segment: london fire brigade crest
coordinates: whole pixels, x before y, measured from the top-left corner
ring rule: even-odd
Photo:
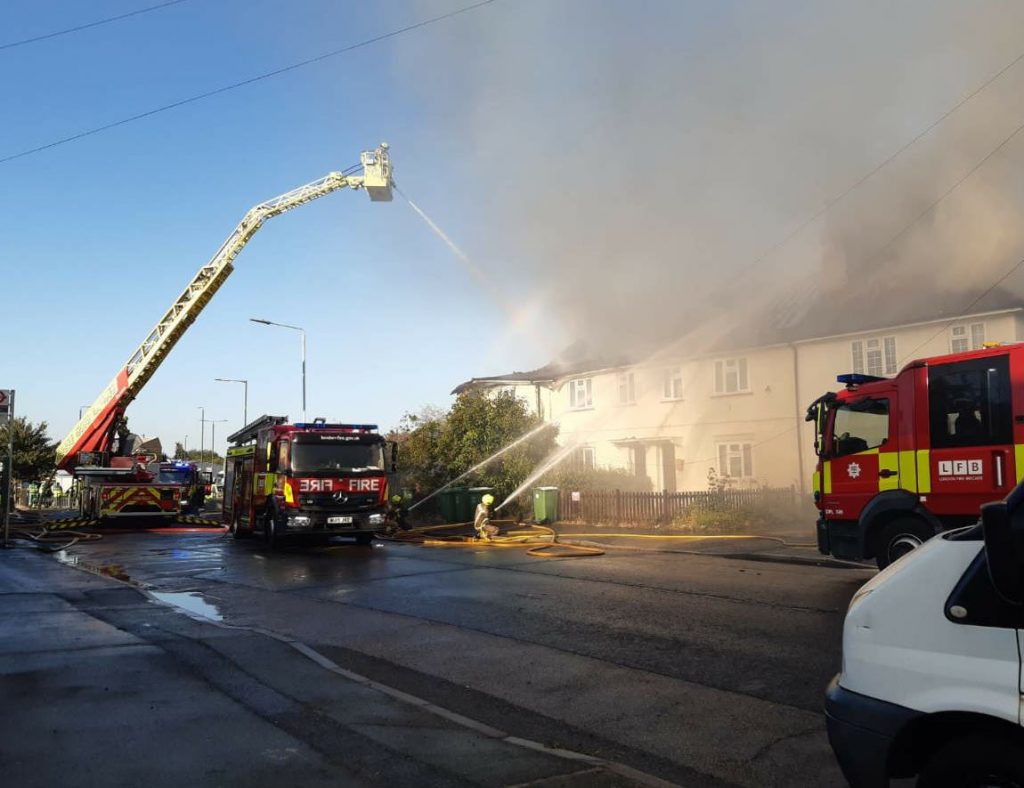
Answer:
[[[855,479],[859,478],[861,474],[861,466],[856,462],[851,462],[848,467],[848,473],[851,479]]]

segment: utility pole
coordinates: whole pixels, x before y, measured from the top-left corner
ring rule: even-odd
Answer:
[[[229,420],[223,419],[215,420],[211,419],[206,422],[211,424],[211,452],[214,456],[216,453],[216,448],[215,435],[216,423],[224,423]],[[211,463],[214,461],[211,457]]]
[[[4,462],[0,479],[3,483],[3,505],[0,514],[0,520],[2,520],[2,546],[5,548],[9,547],[9,519],[12,506],[11,496],[12,492],[13,462],[13,426],[15,415],[15,389],[5,390],[0,390],[0,424],[7,424],[7,432],[8,440],[6,461]]]
[[[205,406],[197,406],[201,411],[201,429],[200,452],[200,468],[202,469],[204,462],[205,440]]]

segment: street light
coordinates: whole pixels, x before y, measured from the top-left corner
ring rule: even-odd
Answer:
[[[224,419],[214,420],[206,420],[206,423],[211,423],[211,450],[214,455],[216,453],[215,432],[216,423],[224,423],[229,420]]]
[[[247,395],[248,381],[243,379],[233,379],[215,378],[216,382],[241,383],[244,387],[243,410],[243,420],[242,425],[243,427],[248,424],[247,415]]]
[[[286,324],[279,323],[263,319],[251,318],[249,321],[265,325],[281,327],[293,330],[299,331],[301,335],[302,378],[302,422],[306,423],[306,334],[304,329],[300,327]]]
[[[205,406],[197,406],[197,408],[201,410],[201,428],[200,451],[200,468],[202,468],[204,462],[205,434]]]

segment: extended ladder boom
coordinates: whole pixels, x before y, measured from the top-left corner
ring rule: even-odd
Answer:
[[[170,308],[57,448],[57,467],[67,470],[74,466],[80,453],[109,451],[113,442],[114,432],[129,403],[136,397],[183,334],[194,321],[233,270],[233,261],[266,220],[343,188],[365,189],[373,201],[390,201],[392,182],[388,146],[383,142],[378,148],[361,154],[362,175],[351,175],[336,172],[251,208],[209,262],[203,266]]]

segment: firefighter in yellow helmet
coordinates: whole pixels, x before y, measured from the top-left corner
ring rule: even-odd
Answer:
[[[390,498],[387,516],[389,526],[389,530],[393,531],[397,528],[403,530],[409,530],[410,527],[407,521],[407,510],[404,504],[404,499],[401,494],[395,493]]]
[[[476,509],[474,521],[474,528],[479,539],[485,540],[489,540],[498,534],[499,529],[490,523],[490,508],[494,501],[494,496],[488,493],[482,496],[481,500]]]

